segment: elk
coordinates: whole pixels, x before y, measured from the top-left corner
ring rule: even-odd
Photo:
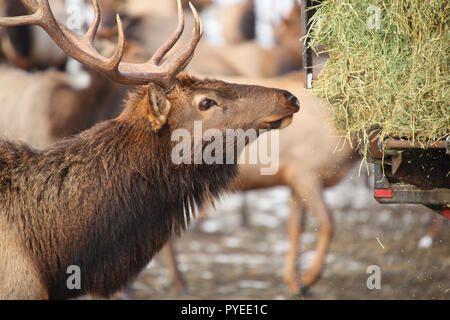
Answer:
[[[221,27],[223,40],[228,44],[237,44],[255,38],[255,13],[253,0],[246,0],[241,2],[233,3],[223,6],[218,6],[216,18]]]
[[[290,188],[292,193],[291,208],[288,224],[288,234],[290,245],[286,258],[283,278],[293,295],[304,295],[308,289],[319,279],[333,233],[333,222],[332,213],[326,204],[323,197],[323,190],[336,184],[344,178],[360,157],[357,151],[346,141],[341,138],[331,124],[331,113],[325,101],[309,95],[301,86],[303,76],[301,72],[293,72],[281,77],[270,79],[262,79],[237,77],[225,78],[230,81],[238,81],[244,83],[257,83],[261,85],[276,86],[293,92],[302,100],[302,116],[295,118],[291,126],[280,132],[279,159],[279,169],[276,175],[261,175],[261,164],[245,164],[239,165],[239,173],[236,179],[236,188],[241,191],[255,190],[277,186],[286,186]],[[305,213],[306,209],[319,220],[320,228],[320,233],[316,248],[316,255],[307,273],[299,279],[298,262],[301,229],[306,219]],[[185,282],[177,268],[172,261],[176,261],[173,243],[168,243],[164,249],[168,264],[170,280],[175,288],[183,288]],[[246,154],[244,150],[242,157]]]
[[[21,0],[33,14],[26,16],[0,18],[0,26],[7,27],[34,24],[42,27],[62,50],[83,64],[118,83],[137,87],[129,96],[122,113],[115,119],[103,122],[79,134],[40,150],[2,139],[0,145],[0,257],[2,268],[0,276],[0,299],[67,299],[90,293],[95,296],[107,297],[121,288],[138,274],[171,236],[180,234],[189,223],[192,206],[225,191],[237,173],[237,164],[174,164],[171,160],[171,152],[175,143],[171,138],[172,131],[182,128],[191,132],[195,120],[202,121],[203,128],[228,129],[282,129],[288,125],[299,108],[298,99],[287,91],[252,85],[239,85],[216,80],[200,80],[181,72],[189,62],[201,37],[201,24],[195,8],[190,6],[195,18],[194,32],[188,44],[161,63],[162,59],[178,40],[185,26],[180,1],[178,7],[179,24],[175,32],[145,64],[122,63],[124,40],[121,19],[117,16],[119,38],[116,52],[108,59],[95,50],[93,43],[100,20],[99,4],[94,0],[95,19],[85,35],[77,35],[54,18],[47,0]],[[82,273],[80,289],[70,290],[67,285],[67,268],[74,265],[78,266]]]
[[[126,98],[129,88],[112,82],[103,76],[95,72],[90,72],[90,81],[88,87],[82,88],[73,85],[70,76],[66,73],[52,68],[44,71],[26,72],[16,67],[5,65],[0,65],[0,96],[2,116],[0,118],[0,135],[10,138],[19,140],[35,148],[44,148],[61,139],[71,136],[89,128],[101,121],[117,117],[123,109],[122,101]],[[138,46],[127,42],[124,50],[123,61],[132,62],[140,62],[148,56]]]
[[[137,0],[127,0],[125,5],[127,8],[127,12],[132,15],[140,15],[144,12],[151,12],[158,16],[166,17],[170,17],[176,12],[177,8],[175,3],[171,1]],[[195,0],[191,1],[183,0],[181,2],[184,9],[189,8],[189,2],[193,4],[196,8],[196,9],[200,11],[212,4],[213,0]]]
[[[48,66],[54,66],[60,68],[66,63],[66,56],[51,40],[42,30],[33,26],[18,26],[4,30],[0,43],[2,52],[6,60],[11,64],[23,69],[45,68]],[[8,16],[13,16],[27,14],[27,9],[20,1],[12,0],[5,0],[2,4],[2,12]],[[65,15],[63,0],[53,1],[53,9],[57,18],[62,19]]]
[[[274,26],[274,31],[276,43],[275,48],[264,48],[255,41],[248,41],[216,47],[208,44],[200,44],[196,55],[188,67],[189,72],[212,76],[218,75],[251,77],[256,78],[275,77],[291,71],[298,70],[302,65],[302,55],[301,57],[302,45],[300,39],[302,34],[301,23],[300,5],[296,3],[288,17],[282,20],[279,24]]]

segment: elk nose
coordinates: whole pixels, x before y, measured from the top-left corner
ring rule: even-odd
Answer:
[[[283,93],[286,99],[291,103],[300,108],[300,104],[298,98],[294,96],[294,95],[287,91],[286,91]]]

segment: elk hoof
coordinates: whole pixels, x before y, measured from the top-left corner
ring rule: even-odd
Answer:
[[[179,295],[191,295],[194,293],[188,288],[184,288],[176,290],[176,294]]]
[[[306,285],[301,282],[300,281],[298,290],[294,295],[294,297],[299,298],[303,298],[307,296],[309,292],[309,286]]]

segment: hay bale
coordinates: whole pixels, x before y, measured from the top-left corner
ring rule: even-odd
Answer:
[[[334,123],[338,130],[348,137],[361,133],[359,142],[368,142],[367,134],[372,128],[380,127],[382,136],[413,139],[427,145],[443,138],[450,134],[450,114],[449,75],[450,37],[448,24],[450,15],[448,0],[328,0],[319,5],[313,20],[319,21],[310,32],[312,38],[311,47],[325,45],[330,55],[318,79],[313,85],[312,93],[328,100],[332,108]],[[376,18],[378,7],[380,14],[378,27]]]

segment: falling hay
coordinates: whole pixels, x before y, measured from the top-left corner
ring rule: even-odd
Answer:
[[[310,31],[312,48],[316,48],[320,45],[326,47],[329,57],[318,79],[313,85],[312,93],[326,99],[329,103],[332,109],[334,123],[337,129],[349,138],[358,135],[359,143],[368,141],[368,133],[374,128],[380,128],[382,137],[406,138],[421,142],[425,146],[444,138],[450,134],[450,106],[448,69],[450,52],[450,36],[448,27],[450,6],[447,0],[369,0],[328,0],[319,5],[313,19],[315,27]]]

